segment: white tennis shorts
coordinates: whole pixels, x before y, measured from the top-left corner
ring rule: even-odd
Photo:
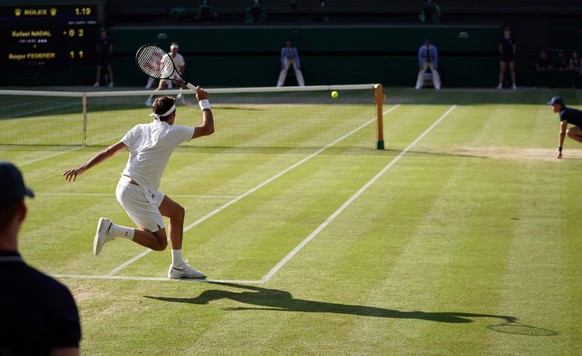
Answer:
[[[163,219],[159,209],[165,194],[161,192],[151,193],[145,189],[137,185],[127,182],[122,179],[119,182],[116,189],[116,195],[117,199],[133,222],[140,228],[151,232],[155,232],[165,227]]]

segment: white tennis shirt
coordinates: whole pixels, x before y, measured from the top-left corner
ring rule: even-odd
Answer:
[[[176,75],[174,68],[171,61],[172,61],[177,69],[179,69],[185,65],[185,61],[183,57],[180,53],[176,53],[176,56],[174,57],[170,54],[165,54],[162,58],[160,62],[162,69],[162,77],[165,78],[172,76],[173,79]]]
[[[162,175],[173,151],[178,145],[191,139],[195,131],[195,127],[190,127],[175,125],[170,125],[166,122],[155,120],[148,124],[139,124],[135,126],[129,131],[125,135],[121,140],[129,149],[130,153],[126,166],[121,174],[131,177],[138,185],[152,193],[158,192]]]

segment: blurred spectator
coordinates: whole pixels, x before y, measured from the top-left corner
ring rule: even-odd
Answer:
[[[187,13],[186,9],[182,7],[174,7],[169,10],[170,15],[174,17],[176,20],[181,21],[183,20]]]
[[[440,76],[438,70],[438,51],[436,47],[432,45],[430,39],[425,39],[424,43],[419,49],[418,53],[419,71],[416,85],[415,89],[421,89],[424,85],[426,70],[430,68],[432,76],[433,86],[434,84],[435,89],[440,90],[441,88],[441,81]]]
[[[97,52],[97,64],[96,81],[92,87],[99,87],[100,85],[102,73],[104,68],[108,70],[105,78],[105,82],[110,89],[114,86],[113,79],[113,75],[111,62],[112,46],[112,42],[108,36],[105,28],[101,28],[100,35],[97,40],[96,50]]]
[[[580,69],[581,62],[578,54],[576,51],[574,51],[569,61],[569,70],[578,72]]]
[[[554,68],[558,70],[568,70],[569,66],[569,61],[564,50],[560,50],[554,64]]]
[[[329,22],[329,18],[327,14],[324,13],[321,19],[324,23],[328,23]],[[321,0],[320,2],[320,6],[323,10],[326,6],[326,2],[325,0]]]
[[[505,73],[508,67],[510,74],[512,83],[512,87],[515,91],[517,88],[516,83],[515,64],[514,59],[516,51],[516,42],[512,39],[511,31],[509,27],[504,27],[504,34],[503,38],[499,41],[500,61],[499,77],[499,81],[497,89],[499,90],[503,88],[504,79]]]
[[[218,18],[218,14],[215,7],[209,4],[209,0],[202,0],[202,1],[198,7],[197,14],[195,18],[199,21],[214,21]]]
[[[419,13],[419,18],[421,22],[440,22],[441,12],[439,5],[435,1],[431,0],[427,0],[424,4],[422,8],[420,15]]]
[[[545,50],[540,50],[536,63],[536,70],[541,71],[545,71],[553,69],[553,67],[550,59]]]
[[[277,87],[281,87],[284,83],[290,66],[293,65],[294,70],[297,82],[299,86],[305,86],[304,80],[301,69],[300,60],[297,48],[293,46],[291,42],[287,41],[285,46],[281,50],[280,60],[281,64],[281,69],[277,84]]]
[[[571,74],[572,84],[572,88],[576,88],[579,80],[580,78],[581,64],[580,59],[577,52],[573,51],[571,56],[569,60],[569,66],[568,70],[569,70]]]
[[[247,7],[246,12],[246,23],[265,22],[267,15],[266,8],[261,4],[259,0],[253,0],[253,2]]]
[[[567,58],[565,50],[560,49],[556,58],[555,58],[553,62],[554,73],[552,73],[552,78],[555,83],[555,87],[560,88],[567,88],[572,86],[572,79],[569,70],[569,58]]]
[[[547,54],[546,50],[540,50],[536,63],[536,70],[538,74],[538,87],[546,87],[550,86],[549,76],[548,71],[552,70],[553,68],[551,60]]]
[[[289,7],[290,5],[290,10],[293,12],[297,12],[298,8],[298,0],[290,0]]]

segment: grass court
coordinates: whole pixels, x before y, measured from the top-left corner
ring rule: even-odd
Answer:
[[[125,152],[81,175],[75,183],[64,182],[61,172],[89,160],[102,146],[32,145],[0,145],[0,157],[18,164],[37,198],[27,200],[29,213],[20,235],[20,249],[27,263],[58,278],[71,289],[80,309],[83,334],[81,353],[89,355],[389,355],[397,354],[474,355],[582,355],[582,246],[579,193],[582,168],[582,145],[566,137],[563,160],[554,159],[559,121],[546,103],[553,95],[562,95],[569,106],[582,108],[582,92],[573,90],[522,89],[518,90],[444,89],[440,91],[385,88],[384,119],[385,150],[376,150],[373,133],[366,126],[343,138],[351,129],[323,125],[351,106],[346,94],[289,112],[282,104],[240,106],[211,99],[217,129],[208,146],[202,137],[176,150],[163,177],[161,190],[187,208],[183,254],[192,266],[208,274],[207,283],[166,279],[171,252],[152,252],[123,239],[107,243],[98,258],[92,255],[92,242],[98,218],[105,215],[120,224],[134,226],[114,197],[115,187],[127,159]],[[244,145],[258,136],[252,121],[277,117],[282,132],[262,132],[259,140],[277,145]],[[136,123],[132,118],[109,136],[101,132],[92,143],[112,144]],[[352,114],[356,129],[374,117],[370,104]],[[54,121],[43,130],[65,130],[67,109],[61,110],[65,122]],[[342,141],[317,146],[322,130]],[[197,124],[200,115],[194,106],[182,123]],[[2,135],[24,136],[29,131],[12,125]],[[219,142],[227,137],[229,143],[239,136],[248,140],[229,146]],[[283,143],[283,132],[293,136],[298,145]],[[233,125],[224,118],[249,117]],[[179,107],[179,117],[186,117],[188,107]],[[149,122],[147,108],[137,113]]]

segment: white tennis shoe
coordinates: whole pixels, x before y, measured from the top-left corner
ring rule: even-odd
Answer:
[[[93,247],[94,255],[99,255],[105,243],[114,239],[112,231],[113,223],[111,220],[103,217],[99,219],[96,233],[94,239]]]
[[[206,275],[203,273],[194,269],[185,262],[179,267],[175,267],[171,265],[168,272],[168,278],[173,279],[179,279],[183,278],[192,279],[205,279]]]

